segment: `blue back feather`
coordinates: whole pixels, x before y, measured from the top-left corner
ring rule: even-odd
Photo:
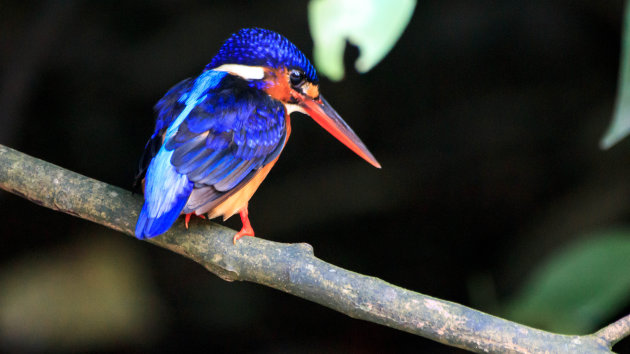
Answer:
[[[179,174],[171,163],[171,159],[174,152],[166,148],[166,144],[164,144],[150,163],[145,176],[145,201],[136,226],[135,235],[140,239],[149,238],[160,234],[168,230],[180,214],[186,203],[192,191],[194,183],[190,181],[185,174]],[[207,91],[217,86],[227,74],[222,72],[207,71],[198,77],[187,94],[184,102],[171,103],[170,107],[164,102],[160,101],[156,107],[163,107],[158,111],[158,115],[154,137],[166,127],[163,140],[167,143],[175,135],[183,121],[187,118],[199,101],[203,100]],[[168,92],[163,100],[172,101],[172,94],[180,92],[180,86],[187,81],[183,81]],[[177,111],[177,116],[173,113]]]
[[[284,146],[286,135],[285,109],[283,104],[271,98],[264,92],[249,86],[247,81],[233,76],[227,76],[221,83],[200,101],[181,125],[176,135],[166,143],[166,147],[175,151],[171,161],[179,173],[185,173],[198,187],[213,186],[220,192],[227,192],[246,179],[252,170],[256,170],[276,158]]]

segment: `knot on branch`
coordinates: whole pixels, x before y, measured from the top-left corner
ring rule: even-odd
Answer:
[[[301,255],[314,256],[314,251],[313,246],[307,243],[295,243],[288,246],[290,248],[296,253]]]
[[[232,282],[239,279],[239,274],[236,270],[230,269],[227,265],[224,267],[211,263],[205,263],[207,264],[202,264],[207,270],[213,273],[222,279],[226,281]]]

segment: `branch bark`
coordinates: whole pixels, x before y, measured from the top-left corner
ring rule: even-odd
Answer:
[[[327,263],[315,257],[309,244],[284,244],[257,238],[243,238],[235,245],[231,242],[235,231],[211,222],[193,223],[188,231],[180,221],[165,234],[147,241],[194,260],[216,275],[228,281],[250,281],[277,289],[323,305],[352,317],[380,324],[421,336],[449,345],[477,352],[560,353],[609,353],[613,344],[630,334],[630,315],[625,317],[593,334],[581,336],[556,334],[532,328],[477,311],[461,305],[431,297],[395,286],[377,278],[358,274]],[[40,205],[86,219],[132,236],[137,216],[142,204],[142,198],[128,191],[83,176],[0,145],[0,188],[20,196]]]

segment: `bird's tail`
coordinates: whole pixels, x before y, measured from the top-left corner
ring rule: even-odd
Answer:
[[[170,162],[172,151],[167,151],[163,146],[160,151],[148,168],[145,180],[145,202],[136,225],[135,234],[138,239],[150,238],[161,234],[167,231],[172,225],[181,213],[189,198],[193,188],[193,183],[189,181],[186,176],[177,172]]]
[[[159,235],[167,231],[172,225],[180,214],[186,203],[186,199],[181,199],[183,200],[167,212],[157,217],[151,217],[149,211],[150,207],[146,201],[144,204],[136,225],[135,234],[138,239],[142,239],[151,238]]]

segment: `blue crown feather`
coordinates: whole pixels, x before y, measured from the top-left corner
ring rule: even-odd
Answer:
[[[257,66],[266,66],[274,68],[286,67],[290,69],[298,69],[304,72],[309,81],[314,83],[318,83],[318,78],[315,69],[307,58],[296,46],[283,36],[275,32],[269,30],[258,28],[247,28],[239,31],[226,40],[220,49],[218,53],[206,67],[206,69],[211,69],[224,64],[237,64]]]

